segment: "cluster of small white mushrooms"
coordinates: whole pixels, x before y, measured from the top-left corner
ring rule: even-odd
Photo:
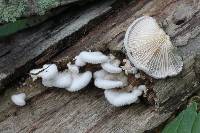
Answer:
[[[86,87],[90,82],[92,78],[92,72],[88,71],[87,71],[83,73],[79,73],[79,69],[87,64],[87,63],[92,64],[100,64],[100,65],[102,69],[95,72],[94,72],[93,76],[94,80],[94,85],[99,88],[104,89],[106,99],[112,104],[115,106],[119,106],[128,105],[137,101],[138,101],[138,97],[142,95],[142,92],[147,88],[140,89],[138,89],[142,87],[134,87],[132,92],[117,92],[112,89],[118,88],[122,88],[128,85],[127,76],[123,70],[125,70],[125,69],[130,72],[128,73],[136,74],[136,68],[132,67],[131,64],[125,64],[125,66],[120,66],[121,62],[116,57],[111,54],[107,56],[100,52],[99,51],[95,52],[90,52],[84,51],[79,54],[79,55],[75,57],[75,63],[73,64],[72,65],[70,61],[67,65],[68,69],[65,70],[61,72],[59,72],[56,65],[54,64],[49,64],[43,65],[43,67],[39,69],[34,69],[30,71],[30,74],[34,81],[38,78],[42,78],[42,84],[47,87],[52,87],[63,88],[71,92],[79,91],[80,90]],[[125,67],[127,66],[128,68]]]
[[[77,91],[87,86],[92,78],[92,72],[88,71],[83,73],[79,73],[79,68],[84,66],[88,63],[93,64],[100,64],[102,69],[98,71],[94,72],[93,77],[95,86],[99,88],[104,89],[104,93],[106,98],[109,102],[115,106],[119,106],[128,105],[132,103],[138,102],[138,98],[147,88],[143,85],[133,87],[131,92],[126,92],[116,91],[116,88],[122,88],[128,85],[127,76],[129,74],[133,74],[136,79],[141,77],[139,72],[138,74],[138,69],[142,70],[142,71],[156,79],[165,78],[168,76],[174,76],[181,72],[183,65],[182,59],[176,52],[176,48],[171,42],[169,37],[159,26],[154,18],[148,16],[144,16],[137,19],[131,24],[126,32],[124,40],[124,46],[128,59],[124,59],[123,61],[126,65],[120,66],[121,62],[112,55],[107,56],[100,52],[92,52],[82,51],[79,55],[75,57],[75,64],[68,63],[68,69],[62,72],[59,72],[55,64],[48,64],[39,69],[35,69],[30,71],[31,76],[35,81],[38,77],[42,78],[42,84],[47,87],[54,87],[63,88],[71,92]],[[16,99],[18,105],[23,105],[24,103],[13,95],[12,99]],[[24,99],[24,95],[21,95],[22,99]],[[135,67],[131,66],[132,63]]]

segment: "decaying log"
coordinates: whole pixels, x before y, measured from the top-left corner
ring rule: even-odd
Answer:
[[[88,6],[74,10],[67,11],[56,17],[38,26],[28,30],[21,32],[10,37],[0,41],[0,90],[3,90],[4,85],[8,84],[12,81],[23,75],[28,71],[34,66],[36,60],[45,55],[42,61],[47,61],[53,56],[65,48],[70,47],[77,40],[83,35],[87,34],[87,31],[93,27],[96,24],[103,20],[103,18],[110,13],[113,9],[112,5],[117,1],[114,0],[108,1],[98,2]]]
[[[178,47],[178,51],[183,58],[184,62],[184,67],[182,73],[175,77],[169,77],[165,79],[161,80],[155,80],[155,83],[147,95],[147,99],[151,105],[152,101],[158,111],[172,111],[176,109],[190,96],[199,89],[199,78],[197,77],[199,66],[197,62],[199,62],[197,54],[200,52],[199,42],[198,42],[200,30],[199,31],[200,19],[200,15],[198,3],[200,7],[200,2],[189,1],[187,0],[175,1],[171,1],[165,2],[157,0],[158,1],[152,1],[145,5],[142,9],[135,11],[136,7],[127,10],[122,12],[127,14],[123,16],[119,15],[115,18],[110,20],[110,23],[106,21],[105,29],[103,28],[95,32],[88,35],[89,37],[85,37],[82,41],[75,46],[71,47],[64,52],[59,56],[57,56],[57,62],[63,62],[62,56],[65,60],[68,57],[72,56],[71,53],[76,53],[73,56],[79,52],[84,49],[97,50],[101,50],[105,51],[110,48],[117,47],[122,48],[120,46],[123,42],[124,35],[127,28],[131,23],[136,18],[142,15],[149,15],[155,17],[160,24],[171,38],[174,45]],[[83,49],[80,49],[80,43],[84,43]],[[114,27],[111,21],[115,22]],[[79,46],[79,49],[75,48]]]
[[[147,130],[150,130],[156,127],[168,119],[173,112],[180,107],[186,99],[199,89],[200,63],[200,44],[199,46],[200,32],[199,28],[200,22],[199,1],[187,0],[168,0],[170,1],[157,0],[151,1],[147,0],[142,1],[138,0],[131,3],[117,13],[109,17],[103,22],[93,29],[76,43],[58,55],[53,59],[48,62],[55,62],[62,68],[66,67],[66,64],[70,61],[82,50],[100,50],[107,53],[112,52],[119,52],[123,43],[124,34],[128,26],[138,17],[145,15],[154,16],[159,23],[171,38],[174,45],[178,46],[178,51],[183,58],[184,62],[184,69],[179,75],[160,80],[155,80],[148,92],[147,99],[150,104],[148,105],[143,102],[120,108],[116,108],[110,105],[105,99],[103,95],[103,91],[94,87],[93,85],[88,86],[86,89],[77,93],[70,93],[64,90],[55,89],[49,90],[41,85],[40,81],[32,82],[28,78],[21,87],[6,90],[3,97],[0,97],[0,131],[17,132],[91,132],[130,132],[141,133]],[[28,98],[27,106],[20,108],[14,106],[8,98],[15,92],[24,92],[27,94]],[[46,61],[45,56],[36,60],[35,59],[37,65],[41,65]]]
[[[18,132],[22,133],[31,132],[51,132],[49,133],[58,132],[67,132],[72,133],[76,132],[87,133],[94,133],[99,132],[103,133],[112,132],[122,132],[131,133],[133,132],[142,133],[146,130],[149,130],[157,126],[168,118],[172,113],[164,113],[161,115],[157,113],[150,107],[143,104],[139,104],[120,108],[112,107],[105,99],[103,95],[103,91],[92,86],[89,86],[87,90],[82,91],[75,93],[71,93],[64,90],[60,90],[55,89],[46,91],[42,93],[36,97],[32,98],[27,102],[27,106],[20,108],[14,106],[8,107],[6,114],[9,116],[5,116],[3,120],[2,118],[5,113],[0,115],[1,122],[0,123],[0,131],[5,132]]]

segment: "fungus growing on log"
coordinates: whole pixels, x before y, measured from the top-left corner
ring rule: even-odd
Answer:
[[[164,78],[168,76],[172,76],[176,75],[182,71],[182,69],[183,63],[181,58],[176,52],[176,47],[171,44],[170,38],[159,26],[154,18],[148,16],[144,16],[135,20],[129,27],[125,35],[124,44],[125,50],[126,48],[126,53],[129,59],[138,69],[142,70],[149,75],[157,79]]]

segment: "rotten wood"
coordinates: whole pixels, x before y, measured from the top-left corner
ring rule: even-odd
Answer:
[[[110,105],[103,96],[103,91],[91,85],[84,90],[77,93],[70,93],[64,90],[56,89],[49,90],[41,85],[41,81],[32,82],[28,78],[21,87],[15,87],[12,89],[7,89],[4,96],[0,97],[0,131],[15,132],[84,132],[88,133],[99,132],[112,132],[141,133],[147,130],[150,130],[158,126],[169,118],[171,114],[183,104],[185,100],[199,89],[200,60],[199,55],[200,49],[199,44],[200,36],[200,32],[199,28],[200,24],[200,14],[198,5],[199,1],[187,0],[168,0],[170,1],[156,0],[152,1],[146,0],[141,1],[139,0],[132,3],[109,17],[99,25],[90,31],[88,35],[85,36],[72,46],[67,49],[50,61],[58,64],[64,68],[68,62],[78,54],[81,50],[100,50],[109,53],[111,50],[117,53],[121,48],[125,32],[129,25],[137,18],[145,14],[155,17],[160,24],[171,38],[174,45],[178,46],[178,51],[183,58],[184,62],[184,69],[178,76],[161,80],[155,80],[147,99],[151,104],[153,100],[154,105],[146,105],[143,101],[139,104],[135,104],[120,108],[116,108]],[[18,92],[25,92],[28,96],[27,106],[20,108],[17,107],[12,104],[9,98],[12,94]],[[37,62],[38,65],[44,64],[42,57]]]
[[[92,28],[96,24],[103,20],[108,14],[110,14],[113,9],[112,5],[117,1],[112,0],[110,1],[105,1],[99,2],[85,6],[73,9],[68,10],[59,15],[52,19],[40,25],[16,34],[10,37],[0,41],[0,48],[1,52],[0,57],[0,90],[2,90],[7,84],[23,75],[27,72],[35,65],[35,61],[43,56],[42,60],[43,62],[48,60],[59,52],[65,48],[69,47],[75,43],[81,36],[86,35],[88,30]]]
[[[150,104],[154,103],[156,110],[161,111],[173,111],[177,109],[186,99],[199,89],[199,79],[196,73],[200,66],[195,64],[199,63],[198,56],[196,56],[200,50],[199,48],[200,18],[199,6],[195,4],[200,4],[200,2],[191,0],[170,1],[166,2],[157,0],[155,1],[151,1],[140,9],[136,9],[138,8],[141,2],[134,7],[130,7],[124,11],[120,12],[118,16],[115,17],[100,25],[96,30],[92,32],[75,45],[71,47],[56,57],[55,62],[59,62],[57,63],[60,64],[66,60],[64,64],[68,61],[70,57],[77,55],[80,51],[85,50],[98,50],[105,51],[109,49],[113,50],[114,47],[118,52],[121,48],[121,47],[125,32],[129,25],[138,17],[145,15],[149,15],[154,17],[167,33],[171,38],[174,45],[178,47],[178,51],[183,58],[184,62],[184,67],[182,73],[175,77],[169,77],[165,79],[161,80],[156,80],[152,87],[148,90],[147,99]],[[85,44],[82,47],[81,44]],[[116,48],[116,47],[120,48],[118,50]]]

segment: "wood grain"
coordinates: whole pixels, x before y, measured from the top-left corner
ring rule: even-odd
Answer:
[[[24,86],[8,89],[0,99],[0,131],[7,132],[49,132],[90,133],[96,132],[103,133],[110,133],[115,132],[119,133],[123,132],[128,133],[141,133],[147,130],[150,130],[156,127],[168,119],[172,113],[176,111],[184,102],[190,96],[199,89],[199,53],[200,49],[199,40],[200,39],[199,34],[200,16],[198,6],[191,0],[172,0],[166,1],[160,0],[148,1],[143,0],[141,1],[135,1],[130,4],[109,17],[103,22],[92,30],[75,44],[64,51],[50,62],[56,62],[57,64],[65,66],[67,62],[81,51],[84,50],[101,50],[109,53],[109,48],[114,51],[118,51],[120,49],[111,49],[122,44],[124,34],[127,28],[136,18],[145,14],[151,15],[157,19],[159,23],[170,36],[174,45],[178,46],[178,51],[184,60],[184,69],[182,73],[176,77],[170,78],[163,80],[156,80],[153,90],[155,97],[152,97],[155,103],[153,106],[147,104],[143,101],[139,104],[133,104],[133,105],[120,108],[116,108],[110,105],[105,99],[103,95],[103,91],[94,87],[93,85],[89,85],[86,89],[77,93],[70,93],[64,90],[58,89],[48,89],[42,86],[39,80],[34,83],[27,79]],[[10,101],[8,97],[12,94],[18,92],[24,92],[28,95],[27,106],[20,108],[13,105]],[[40,59],[37,63],[40,64]],[[188,10],[190,11],[188,15]]]

